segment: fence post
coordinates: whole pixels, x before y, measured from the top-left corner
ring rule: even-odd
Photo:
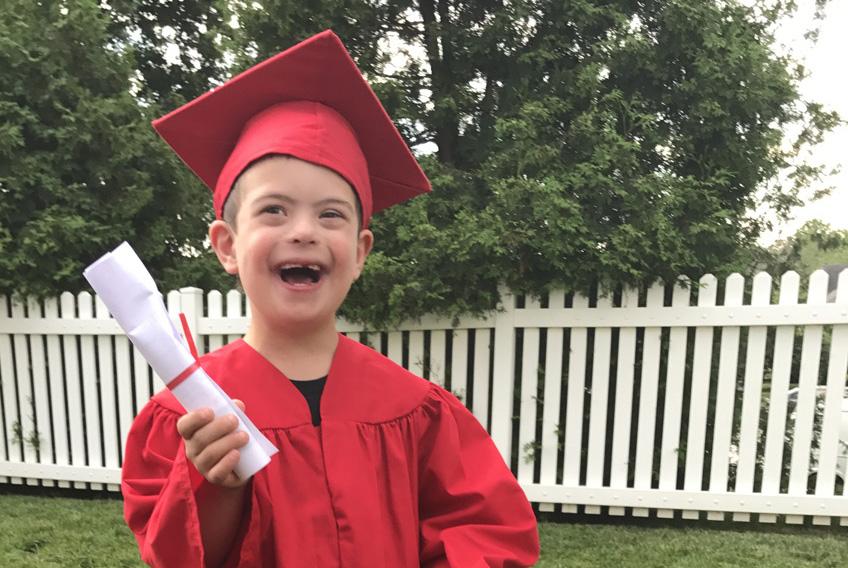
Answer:
[[[512,420],[514,389],[515,341],[515,296],[505,288],[501,288],[500,292],[503,309],[496,312],[495,317],[495,333],[494,344],[491,430],[491,437],[500,451],[505,462],[509,466],[511,460],[512,446]]]
[[[204,342],[198,332],[200,319],[203,315],[203,291],[195,287],[184,287],[179,289],[181,310],[185,315],[190,332],[195,342],[199,355],[205,353]]]

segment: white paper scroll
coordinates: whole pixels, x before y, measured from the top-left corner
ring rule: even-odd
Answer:
[[[128,243],[124,242],[113,251],[106,254],[88,267],[83,274],[110,311],[117,322],[158,375],[166,382],[174,395],[187,411],[209,408],[218,416],[231,413],[239,418],[239,430],[247,432],[250,438],[248,444],[240,449],[240,459],[234,471],[241,479],[247,479],[268,464],[272,455],[278,451],[200,366],[181,380],[173,380],[195,365],[195,361],[170,318],[154,281],[142,262]]]

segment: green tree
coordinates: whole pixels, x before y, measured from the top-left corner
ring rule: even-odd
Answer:
[[[121,47],[108,32],[110,22],[97,1],[37,2],[10,0],[0,6],[0,198],[0,293],[47,294],[86,288],[81,274],[85,265],[124,239],[130,241],[165,284],[186,285],[185,273],[191,274],[195,283],[213,285],[221,282],[201,254],[205,224],[210,216],[204,189],[155,136],[148,121],[159,112],[155,106],[141,107],[131,93],[132,52]]]
[[[105,9],[109,18],[107,30],[115,45],[131,48],[139,81],[135,95],[141,104],[155,104],[166,110],[173,109],[205,92],[225,78],[227,67],[223,59],[225,38],[221,31],[225,28],[226,2],[205,2],[174,0],[112,0]]]
[[[197,204],[210,202],[201,187],[154,138],[144,121],[171,109],[228,75],[330,26],[342,37],[412,147],[419,151],[435,191],[378,216],[373,222],[378,244],[344,308],[347,316],[377,324],[430,312],[454,315],[494,308],[501,282],[520,292],[540,293],[554,286],[577,289],[713,272],[722,273],[745,266],[763,223],[753,212],[758,189],[769,187],[765,200],[782,216],[798,201],[797,192],[822,170],[798,157],[839,119],[797,92],[803,68],[773,50],[773,27],[796,10],[792,0],[705,2],[697,0],[522,0],[501,3],[476,0],[339,0],[240,2],[118,0],[97,10],[87,1],[63,3],[88,15],[89,24],[69,27],[55,2],[50,9],[9,2],[2,35],[28,47],[22,54],[4,47],[4,87],[21,91],[3,95],[4,121],[17,128],[12,108],[21,108],[54,132],[47,107],[62,96],[40,85],[39,106],[23,97],[40,76],[48,88],[63,79],[80,85],[79,101],[92,101],[107,82],[91,82],[86,73],[111,74],[113,88],[99,96],[129,104],[128,78],[133,78],[136,109],[126,104],[126,122],[109,119],[106,145],[98,133],[82,159],[101,153],[102,169],[77,159],[75,168],[110,190],[79,188],[93,204],[90,211],[66,207],[78,222],[92,225],[56,258],[83,258],[119,234],[146,243],[143,254],[164,285],[209,282],[219,273],[201,243],[209,210],[197,215]],[[5,139],[1,175],[4,191],[32,192],[6,173],[34,153],[34,141],[17,135]],[[25,216],[3,204],[1,242],[19,241]],[[87,39],[73,63],[53,36],[60,27]],[[69,104],[60,126],[76,133],[88,125],[77,104]],[[114,198],[114,186],[133,198],[133,206],[105,207],[97,191]],[[51,148],[36,162],[50,172],[66,172]],[[44,53],[35,70],[17,71],[39,45]],[[37,11],[51,11],[34,32],[14,22],[42,16]],[[782,144],[788,125],[801,125],[793,145]],[[178,64],[163,56],[171,43],[181,50]],[[16,283],[35,281],[21,272],[6,261]],[[53,202],[32,203],[30,217],[38,217]],[[107,213],[120,218],[113,226],[99,221]],[[22,265],[36,256],[12,251]],[[116,231],[97,237],[103,223]],[[99,240],[81,253],[73,247]],[[108,106],[98,101],[90,104],[99,112]],[[133,182],[112,179],[116,171]],[[199,254],[187,263],[184,252]]]
[[[766,251],[766,258],[762,261],[760,266],[774,275],[778,275],[789,270],[793,270],[805,277],[818,270],[830,265],[848,265],[848,231],[835,229],[828,224],[818,220],[811,220],[806,223],[792,236],[776,243]]]
[[[434,193],[376,218],[377,250],[346,307],[353,317],[379,321],[435,311],[451,315],[493,307],[500,281],[521,292],[540,293],[554,286],[586,290],[596,281],[605,287],[707,272],[725,273],[745,267],[764,223],[750,213],[757,204],[756,192],[770,182],[765,201],[783,216],[798,202],[798,190],[820,175],[822,167],[798,161],[799,150],[816,142],[839,118],[798,94],[802,68],[773,50],[773,28],[796,9],[792,2],[716,3],[691,0],[528,2],[419,1],[387,14],[387,32],[424,51],[424,64],[410,63],[390,76],[373,74],[379,92],[406,94],[389,100],[412,142],[433,141],[439,151],[424,164],[434,183]],[[787,125],[803,125],[789,149],[782,143]],[[775,181],[781,171],[790,173],[787,184]]]

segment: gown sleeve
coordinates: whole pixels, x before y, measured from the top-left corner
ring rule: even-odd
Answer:
[[[419,505],[421,540],[421,565],[428,568],[443,567],[486,568],[531,566],[538,560],[539,540],[535,517],[523,491],[506,465],[490,437],[477,420],[454,396],[435,385],[419,449]]]
[[[138,543],[141,559],[152,566],[189,568],[205,566],[195,493],[205,481],[186,457],[182,440],[176,429],[176,423],[180,415],[154,402],[149,402],[135,419],[128,435],[122,472],[121,488],[124,499],[124,516]],[[245,552],[257,544],[258,534],[254,528],[259,524],[255,493],[251,488],[251,496],[237,541],[225,565],[235,565],[244,560]]]

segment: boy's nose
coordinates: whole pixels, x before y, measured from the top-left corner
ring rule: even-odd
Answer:
[[[296,215],[291,220],[289,224],[289,232],[288,237],[291,242],[300,243],[314,243],[316,239],[316,221],[307,215]]]

